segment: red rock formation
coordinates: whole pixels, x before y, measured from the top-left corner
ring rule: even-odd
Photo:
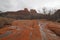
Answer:
[[[25,10],[20,10],[16,12],[18,13],[25,14],[29,13],[29,10],[26,8],[23,9]]]
[[[37,13],[37,11],[33,9],[30,10],[30,11],[26,8],[23,9],[25,10],[21,10],[14,12],[4,12],[7,13],[9,15],[13,15],[17,14],[15,15],[26,14],[32,14],[33,12],[33,14]]]
[[[30,9],[30,13],[34,15],[35,14],[37,14],[37,11],[33,9]]]

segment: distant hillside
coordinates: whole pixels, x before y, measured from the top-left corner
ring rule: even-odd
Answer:
[[[0,13],[0,16],[3,17],[9,18],[20,19],[46,19],[55,21],[57,21],[55,20],[60,21],[60,9],[58,9],[55,13],[51,15],[51,12],[50,12],[47,14],[43,14],[37,13],[37,11],[33,9],[30,9],[30,12],[26,7],[24,10],[20,10],[15,12],[6,12]],[[45,13],[46,13],[46,12],[45,11]]]
[[[28,10],[26,7],[24,10],[20,10],[16,12],[8,12],[0,13],[0,16],[9,18],[22,19],[38,19],[43,18],[44,15],[40,14],[37,13],[36,10],[32,9],[29,11]]]

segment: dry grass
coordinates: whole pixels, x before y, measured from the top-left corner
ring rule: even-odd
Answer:
[[[0,17],[0,27],[1,29],[4,25],[8,25],[11,24],[12,21],[14,21],[14,19],[8,18]]]

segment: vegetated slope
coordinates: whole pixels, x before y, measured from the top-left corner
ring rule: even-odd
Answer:
[[[20,20],[18,19],[23,20],[21,19],[26,20],[31,19],[29,20],[34,19],[47,19],[48,20],[60,22],[60,9],[56,10],[57,11],[53,14],[50,12],[54,12],[50,10],[48,14],[45,13],[47,12],[43,10],[44,12],[44,14],[40,13],[37,13],[37,11],[33,9],[30,9],[30,11],[26,8],[23,10],[16,11],[14,12],[12,11],[8,12],[10,11],[5,12],[1,12],[0,15],[1,17],[10,18],[11,18],[15,19]]]
[[[0,30],[0,40],[60,40],[60,23],[55,23],[50,21],[40,20],[15,20],[17,21],[13,21],[11,24],[11,25],[8,26],[7,24],[6,27],[1,29]],[[58,30],[58,28],[59,28],[59,29]]]
[[[17,19],[8,18],[2,17],[0,17],[0,28],[2,28],[6,25],[11,25],[11,22]]]

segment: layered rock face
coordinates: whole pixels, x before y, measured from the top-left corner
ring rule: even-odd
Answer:
[[[12,25],[6,25],[6,27],[1,29],[0,30],[0,40],[60,40],[60,24],[46,21],[34,20],[17,20],[15,21],[14,21],[10,24]]]

